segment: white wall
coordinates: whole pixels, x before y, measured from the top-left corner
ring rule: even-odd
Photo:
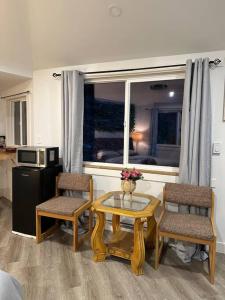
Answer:
[[[61,145],[61,91],[60,80],[52,80],[52,73],[51,69],[46,71],[38,71],[34,72],[33,77],[33,135],[33,145],[43,145],[56,146]]]
[[[35,71],[33,75],[33,138],[34,144],[61,145],[61,88],[60,79],[55,79],[51,76],[53,72],[60,72],[64,69],[78,69],[84,71],[94,71],[127,68],[131,68],[153,66],[159,66],[185,63],[187,58],[205,57],[208,56],[212,59],[218,57],[223,59],[225,55],[225,50],[218,52],[204,53],[164,57],[152,58],[100,64],[92,65],[74,66],[62,68]],[[211,71],[212,98],[213,112],[213,140],[222,142],[221,155],[212,157],[213,167],[212,177],[213,179],[213,186],[215,186],[216,202],[216,222],[218,237],[218,251],[225,251],[225,203],[224,199],[225,195],[224,183],[225,173],[225,124],[222,120],[222,114],[224,94],[224,77],[225,69],[223,63],[222,65]],[[92,169],[86,169],[85,171],[95,174],[94,178],[95,184],[96,196],[110,190],[120,188],[119,172],[113,171],[108,171]],[[166,176],[146,174],[144,182],[138,182],[137,189],[156,196],[162,199],[162,188],[165,182],[175,182],[177,178],[173,176]]]
[[[215,186],[215,194],[216,198],[215,205],[216,216],[217,232],[217,236],[219,244],[218,247],[220,250],[225,252],[225,123],[222,119],[224,102],[224,95],[225,73],[225,67],[217,68],[211,72],[211,86],[213,118],[213,141],[221,142],[221,155],[212,155],[212,185]]]

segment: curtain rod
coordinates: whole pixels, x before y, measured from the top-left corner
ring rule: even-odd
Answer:
[[[0,99],[4,99],[16,96],[20,96],[21,95],[30,93],[30,91],[26,91],[24,92],[23,92],[15,94],[5,96],[1,97],[0,98]]]
[[[132,71],[147,70],[163,68],[178,67],[186,66],[186,64],[178,64],[176,65],[167,65],[163,66],[149,67],[137,68],[129,69],[125,69],[111,70],[103,71],[85,72],[80,72],[80,74],[88,75],[95,74],[113,73],[118,72],[127,72]],[[218,58],[217,58],[212,61],[209,62],[209,64],[214,64],[216,66],[220,64],[221,62],[222,61]],[[60,77],[61,75],[61,73],[54,73],[51,75],[55,78]]]

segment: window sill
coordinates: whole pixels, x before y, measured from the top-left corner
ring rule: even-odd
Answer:
[[[151,168],[143,168],[143,166],[137,166],[138,170],[139,170],[144,174],[150,174],[168,176],[179,176],[179,168],[173,168],[177,170],[176,171],[172,171],[166,170],[169,167],[165,167],[165,170],[160,170],[155,169]],[[106,170],[115,171],[121,171],[122,167],[123,168],[125,167],[122,165],[111,165],[102,163],[93,163],[85,162],[83,165],[84,168],[94,169],[108,171]],[[170,167],[169,169],[171,169]]]

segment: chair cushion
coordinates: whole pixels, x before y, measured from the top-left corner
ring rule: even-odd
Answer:
[[[75,211],[88,202],[86,199],[80,198],[69,197],[59,196],[61,197],[56,197],[44,202],[37,206],[36,207],[37,210],[41,210],[46,212],[53,213],[57,214],[64,215],[72,216]]]
[[[210,240],[213,238],[213,232],[211,222],[209,218],[207,217],[197,215],[189,214],[184,214],[173,212],[165,211],[164,215],[159,225],[160,231],[165,232],[183,235],[189,237]]]

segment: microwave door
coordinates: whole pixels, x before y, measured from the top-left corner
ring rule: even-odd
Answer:
[[[35,151],[28,150],[30,151],[24,150],[18,150],[17,159],[18,164],[26,166],[31,166],[36,167],[38,166],[38,162],[37,151],[33,150]]]

